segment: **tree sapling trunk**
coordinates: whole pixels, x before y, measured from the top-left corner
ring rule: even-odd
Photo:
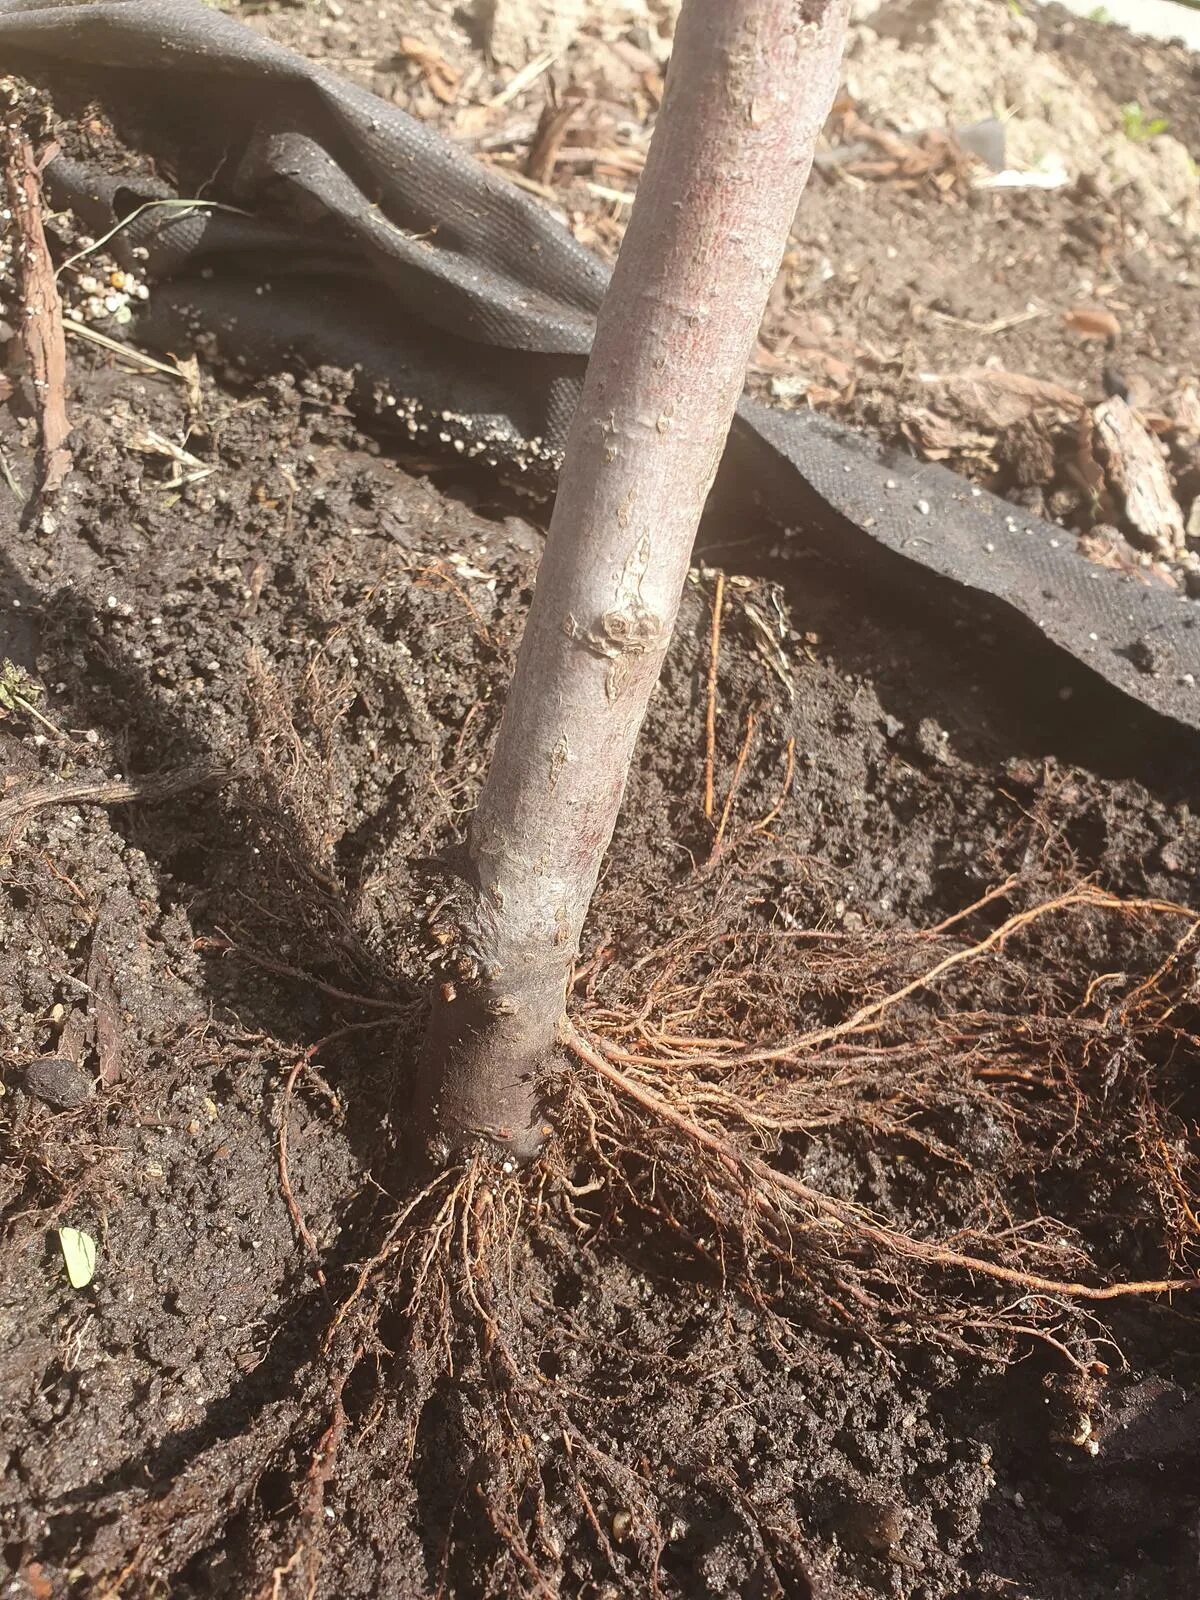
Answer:
[[[700,516],[716,472],[758,328],[837,83],[850,0],[686,0],[680,17],[662,106],[628,228],[599,320],[533,599],[492,762],[470,827],[463,880],[437,936],[447,943],[447,979],[438,990],[417,1076],[416,1134],[436,1159],[486,1140],[516,1160],[534,1155],[548,1132],[539,1103],[539,1081],[554,1052],[582,927],[617,816],[635,742],[671,636]]]

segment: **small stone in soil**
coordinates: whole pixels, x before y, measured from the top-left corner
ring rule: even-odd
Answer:
[[[875,1555],[886,1555],[892,1552],[900,1540],[902,1529],[902,1513],[900,1507],[890,1502],[877,1502],[865,1499],[858,1502],[848,1502],[843,1505],[837,1518],[837,1531],[842,1541],[848,1548]]]
[[[1144,674],[1153,675],[1161,671],[1164,663],[1161,649],[1151,640],[1144,637],[1138,639],[1129,647],[1128,656],[1135,667]]]
[[[937,764],[949,765],[952,759],[947,746],[947,735],[932,718],[924,718],[918,725],[914,740],[915,747],[920,755]]]
[[[93,1094],[93,1082],[90,1075],[76,1063],[64,1057],[48,1057],[33,1062],[26,1069],[23,1080],[23,1087],[27,1093],[58,1109],[74,1109],[86,1103]]]

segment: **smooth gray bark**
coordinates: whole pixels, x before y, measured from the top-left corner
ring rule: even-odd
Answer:
[[[687,0],[679,20],[663,104],[614,276],[603,305],[520,654],[490,768],[470,829],[464,885],[446,914],[450,979],[438,991],[421,1061],[415,1106],[417,1133],[440,1158],[482,1137],[521,1159],[535,1154],[547,1132],[538,1101],[538,1078],[552,1057],[582,926],[613,831],[635,742],[672,632],[698,523],[721,457],[753,344],[837,82],[850,0]]]

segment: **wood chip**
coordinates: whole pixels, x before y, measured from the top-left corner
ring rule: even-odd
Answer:
[[[926,378],[937,391],[940,411],[950,411],[975,427],[1000,431],[1037,415],[1065,425],[1077,420],[1087,408],[1082,396],[1057,384],[1001,369],[972,368],[956,374]]]
[[[1167,405],[1167,410],[1173,427],[1182,432],[1200,435],[1200,390],[1195,383],[1186,385],[1171,398]]]
[[[1183,513],[1174,496],[1162,449],[1139,415],[1125,401],[1114,395],[1097,407],[1094,413],[1096,453],[1123,508],[1124,519],[1135,541],[1165,560],[1179,559],[1185,550]]]
[[[39,162],[24,126],[21,104],[14,89],[12,101],[4,107],[0,127],[0,152],[6,197],[17,245],[13,252],[19,299],[17,308],[20,328],[34,391],[41,432],[41,493],[56,493],[72,466],[67,440],[70,432],[65,396],[66,362],[62,310],[55,273],[44,233],[41,194],[41,170],[58,146],[48,147]]]
[[[905,435],[923,459],[937,461],[958,457],[987,461],[996,440],[995,434],[983,432],[960,424],[927,408],[913,406],[905,409],[901,425]]]
[[[1083,339],[1117,339],[1121,331],[1120,322],[1114,314],[1106,310],[1084,307],[1075,307],[1065,313],[1063,319],[1065,326]]]

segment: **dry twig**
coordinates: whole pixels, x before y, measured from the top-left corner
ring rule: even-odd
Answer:
[[[714,777],[716,742],[716,708],[719,660],[725,575],[723,571],[717,570],[712,605],[712,617],[710,641],[710,658],[707,685],[706,730],[706,752],[704,778],[704,815],[707,820],[712,821],[714,809]]]
[[[57,492],[73,463],[66,442],[70,432],[65,396],[66,364],[61,302],[43,227],[41,203],[41,169],[58,148],[51,144],[38,162],[24,124],[21,91],[10,80],[0,87],[6,106],[1,127],[6,195],[17,239],[13,253],[21,309],[20,326],[40,419],[41,439],[40,492],[44,495]]]
[[[204,762],[161,776],[101,783],[66,783],[26,788],[0,803],[0,826],[12,825],[4,847],[10,848],[24,825],[37,810],[53,805],[82,804],[154,803],[197,787],[220,786],[230,781],[235,774],[235,768],[212,762]]]

